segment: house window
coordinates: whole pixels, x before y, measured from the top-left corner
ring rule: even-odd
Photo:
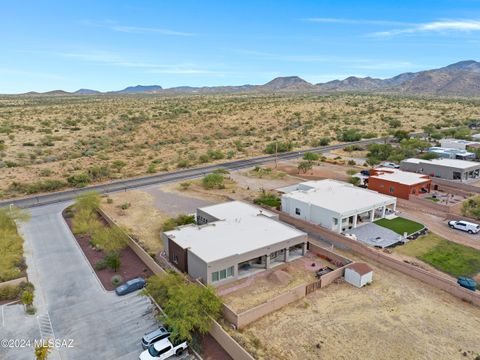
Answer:
[[[173,254],[173,262],[176,264],[178,264],[178,255],[177,254]]]
[[[334,225],[338,225],[338,218],[333,218],[333,223]]]
[[[299,208],[295,208],[295,214],[297,215],[301,215],[301,210]]]
[[[394,191],[395,191],[393,186],[390,186],[389,191],[390,193],[394,193]]]
[[[231,267],[214,272],[211,274],[212,282],[212,283],[215,282],[223,280],[227,278],[235,276],[234,275],[234,268],[232,265]]]

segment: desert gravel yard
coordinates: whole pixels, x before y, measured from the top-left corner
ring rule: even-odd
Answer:
[[[377,360],[392,359],[405,360],[430,359],[435,360],[474,359],[480,352],[480,309],[414,279],[369,262],[374,270],[374,280],[372,285],[358,289],[344,282],[338,284],[334,283],[325,288],[311,294],[306,298],[264,317],[240,332],[229,331],[258,359],[279,360],[302,359],[309,360],[326,359],[362,359]]]

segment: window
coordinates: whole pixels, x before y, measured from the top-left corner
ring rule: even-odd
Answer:
[[[169,351],[170,349],[171,351],[171,346],[167,346],[167,347],[163,349],[158,352],[159,355],[163,354]]]
[[[295,208],[295,214],[297,215],[301,215],[301,210],[299,208]]]
[[[334,225],[338,225],[338,218],[333,218],[333,221]]]
[[[389,191],[391,193],[393,193],[395,191],[393,186],[390,186]]]
[[[231,266],[231,267],[214,272],[211,274],[212,282],[215,282],[223,280],[227,278],[235,276],[234,275],[234,266]]]

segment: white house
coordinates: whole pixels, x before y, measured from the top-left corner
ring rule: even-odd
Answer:
[[[285,193],[282,197],[282,210],[290,215],[340,233],[358,226],[364,223],[372,222],[396,211],[396,197],[380,194],[375,191],[356,187],[348,183],[327,179],[326,180],[303,182],[294,187],[279,189]]]
[[[450,138],[446,139],[441,139],[440,141],[441,147],[462,150],[467,150],[468,145],[469,146],[476,145],[480,144],[479,142],[459,139],[453,139]]]
[[[370,266],[365,263],[354,263],[350,265],[345,269],[345,273],[344,275],[345,281],[359,288],[360,288],[369,283],[373,282],[373,271]]]

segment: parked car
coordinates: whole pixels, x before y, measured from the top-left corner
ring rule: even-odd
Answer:
[[[475,234],[479,232],[480,230],[480,225],[479,225],[475,223],[465,221],[461,220],[463,221],[449,221],[448,224],[450,228],[452,228],[460,230],[465,231],[471,234]]]
[[[476,281],[470,278],[466,277],[460,277],[457,279],[457,283],[461,286],[467,289],[474,291],[476,291],[477,284]]]
[[[153,344],[146,350],[141,353],[139,357],[140,360],[161,360],[166,359],[174,355],[179,356],[189,347],[186,341],[178,343],[173,344],[168,338],[165,338],[159,341],[158,341]]]
[[[380,167],[390,168],[399,169],[400,167],[399,165],[391,162],[385,162],[381,164],[380,163]]]
[[[149,346],[161,340],[170,337],[170,333],[165,326],[160,326],[160,327],[150,332],[145,334],[142,338],[142,347],[145,351]]]
[[[361,175],[369,177],[367,176],[370,176],[370,174],[369,170],[362,170],[360,173]]]
[[[137,290],[141,289],[145,286],[146,282],[143,278],[142,279],[141,277],[130,280],[116,288],[115,293],[120,296],[128,294]]]

